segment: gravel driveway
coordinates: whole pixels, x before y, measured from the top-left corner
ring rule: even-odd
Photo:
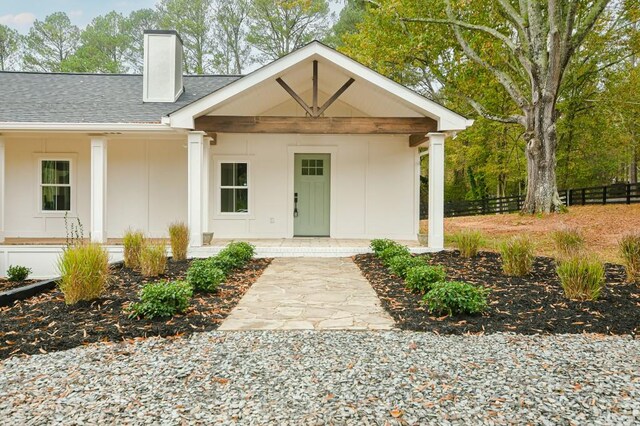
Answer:
[[[629,338],[576,336],[520,336],[500,334],[481,336],[440,336],[417,332],[279,331],[213,332],[196,334],[187,339],[170,340],[155,338],[130,344],[96,345],[22,359],[14,358],[0,362],[0,424],[108,424],[117,423],[156,424],[405,424],[506,424],[637,424],[640,420],[640,341]]]

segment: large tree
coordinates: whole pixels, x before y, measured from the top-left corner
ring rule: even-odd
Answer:
[[[217,0],[215,6],[215,24],[213,32],[216,41],[213,53],[213,65],[214,71],[225,74],[241,74],[243,70],[250,62],[250,58],[251,48],[247,41],[249,22],[250,1],[246,0],[238,0],[231,2],[227,0]]]
[[[20,51],[21,39],[18,32],[4,25],[0,24],[0,71],[11,70],[17,63],[18,56]]]
[[[96,17],[81,33],[81,44],[76,53],[68,59],[69,67],[75,71],[109,73],[125,73],[129,68],[126,58],[126,54],[131,48],[133,40],[127,32],[127,19],[119,13],[112,11],[105,15]]]
[[[184,59],[185,73],[203,74],[207,69],[207,60],[213,51],[211,30],[214,20],[212,13],[212,0],[162,0],[158,5],[158,11],[160,15],[160,24],[163,28],[177,30],[183,39],[185,52]]]
[[[454,86],[460,72],[494,80],[508,95],[517,110],[513,114],[502,115],[485,106],[475,96],[466,96],[468,103],[482,116],[492,121],[522,125],[527,163],[527,193],[523,211],[528,212],[557,212],[561,207],[556,184],[558,100],[563,77],[573,58],[607,6],[610,0],[493,0],[480,3],[460,0],[388,0],[371,3],[378,9],[376,13],[401,29],[405,37],[418,39],[411,54],[415,54],[416,46],[426,53],[414,62],[416,69],[424,68],[443,83]]]
[[[143,34],[144,30],[151,30],[159,28],[159,14],[157,10],[151,9],[140,9],[130,13],[126,21],[125,31],[131,41],[125,55],[129,67],[133,72],[142,73],[144,66],[144,39]]]
[[[36,20],[25,39],[25,54],[23,60],[25,69],[34,71],[53,72],[67,71],[66,64],[69,57],[75,53],[80,41],[80,31],[77,26],[73,25],[65,12],[57,12],[45,17],[44,21]]]
[[[260,60],[265,61],[275,60],[301,47],[314,39],[323,39],[327,32],[330,15],[328,0],[253,0],[253,6],[251,10],[252,24],[248,39],[253,46],[261,52]]]

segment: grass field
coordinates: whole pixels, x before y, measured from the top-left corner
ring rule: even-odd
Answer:
[[[630,205],[582,206],[570,207],[568,213],[545,215],[530,215],[512,214],[462,217],[445,219],[445,243],[446,247],[452,247],[451,238],[452,234],[464,229],[479,230],[485,237],[484,249],[496,250],[500,242],[512,236],[521,234],[530,235],[536,244],[537,254],[551,256],[555,253],[551,235],[553,231],[569,227],[579,228],[584,235],[587,249],[591,252],[598,255],[602,260],[616,263],[620,262],[617,243],[624,234],[632,232],[640,232],[640,204]]]

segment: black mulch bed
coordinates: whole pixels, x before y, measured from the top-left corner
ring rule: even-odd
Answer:
[[[373,254],[355,256],[354,260],[377,293],[383,305],[401,329],[449,334],[509,332],[524,334],[553,334],[572,333],[629,334],[635,337],[640,331],[640,286],[626,283],[624,269],[621,265],[606,264],[606,287],[599,300],[592,302],[574,302],[565,298],[555,271],[555,264],[552,258],[539,257],[535,260],[533,272],[526,277],[510,277],[502,273],[500,256],[496,253],[482,252],[472,259],[462,258],[457,251],[445,251],[428,255],[430,264],[445,266],[449,280],[459,280],[490,288],[488,312],[481,315],[465,315],[438,317],[430,314],[420,302],[422,296],[406,290],[402,279],[389,272]]]
[[[171,280],[184,278],[190,261],[168,262],[166,274],[158,278],[146,279],[136,272],[121,266],[113,267],[112,278],[103,298],[90,302],[83,302],[70,306],[65,305],[62,293],[56,289],[15,303],[11,306],[0,308],[0,359],[23,354],[32,354],[63,350],[95,342],[114,342],[152,336],[178,336],[217,329],[222,321],[269,264],[272,259],[253,259],[244,268],[233,271],[215,293],[195,293],[187,313],[165,320],[129,319],[125,308],[138,300],[138,293],[145,283],[164,279]]]
[[[38,282],[38,280],[33,280],[15,281],[11,281],[4,279],[0,279],[0,292],[8,291],[9,290]]]

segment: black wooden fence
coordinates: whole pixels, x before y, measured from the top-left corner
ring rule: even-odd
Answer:
[[[614,185],[564,190],[559,191],[561,201],[568,206],[576,205],[617,204],[625,204],[640,203],[640,184],[612,184]],[[444,213],[445,217],[465,216],[509,213],[521,211],[525,196],[511,196],[497,198],[485,198],[478,200],[449,201],[444,203]],[[422,202],[420,216],[425,220],[428,216],[428,205]]]

